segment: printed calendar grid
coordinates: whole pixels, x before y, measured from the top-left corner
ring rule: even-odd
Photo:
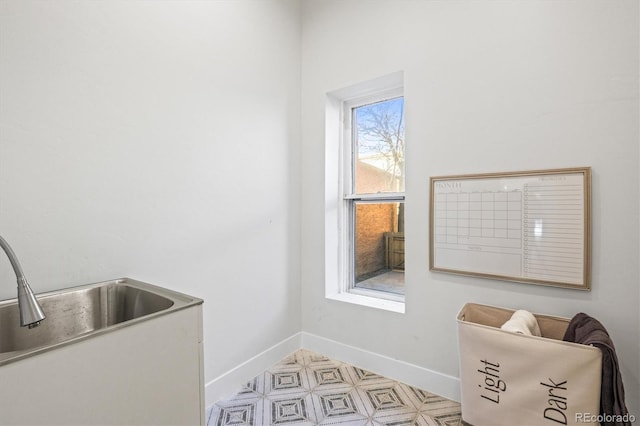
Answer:
[[[589,251],[589,218],[590,168],[577,169],[564,169],[548,171],[460,176],[432,178],[431,217],[431,247],[430,264],[432,270],[490,277],[509,280],[588,289],[590,284]]]

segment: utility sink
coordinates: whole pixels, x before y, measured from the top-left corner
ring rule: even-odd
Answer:
[[[36,328],[21,327],[16,299],[0,301],[0,424],[5,425],[71,425],[150,426],[205,425],[204,393],[203,314],[203,300],[128,278],[114,280],[43,293],[36,295],[45,317]]]
[[[19,326],[19,313],[17,299],[0,301],[0,365],[11,362],[100,334],[105,333],[178,310],[202,303],[202,300],[149,284],[125,278],[54,291],[37,295],[38,300],[47,317],[38,327],[31,329]]]

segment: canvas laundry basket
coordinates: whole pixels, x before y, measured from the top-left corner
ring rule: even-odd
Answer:
[[[462,308],[457,318],[460,358],[461,395],[462,419],[473,426],[537,426],[598,424],[587,421],[599,415],[602,359],[601,351],[595,347],[562,341],[570,320],[565,318],[534,314],[540,326],[542,337],[529,336],[501,330],[501,325],[511,318],[514,310],[469,303]]]

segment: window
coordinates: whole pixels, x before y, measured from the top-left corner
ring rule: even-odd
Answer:
[[[405,198],[404,147],[404,101],[401,72],[331,93],[327,101],[326,182],[326,244],[327,280],[337,279],[337,283],[327,283],[327,296],[403,312],[404,306],[404,205]],[[337,249],[337,262],[333,261],[335,254],[331,249]],[[383,303],[372,302],[372,299],[383,300]]]
[[[344,200],[349,217],[349,234],[353,236],[349,256],[353,258],[348,285],[352,289],[376,291],[396,295],[404,295],[404,98],[400,96],[387,99],[393,93],[384,93],[381,100],[371,103],[369,98],[345,103],[345,116],[350,122],[345,140],[349,142],[350,161],[346,165],[349,169],[344,171],[346,184]],[[379,297],[391,297],[386,294],[378,294]]]

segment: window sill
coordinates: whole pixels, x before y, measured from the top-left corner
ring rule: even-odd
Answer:
[[[336,293],[338,294],[326,295],[327,299],[365,306],[378,309],[399,313],[405,314],[405,304],[404,302],[381,299],[377,297],[374,297],[351,293]]]

